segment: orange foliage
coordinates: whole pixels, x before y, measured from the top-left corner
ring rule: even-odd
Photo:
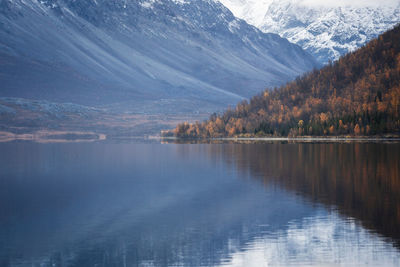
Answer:
[[[178,125],[174,132],[177,137],[209,137],[232,136],[243,134],[254,135],[277,135],[281,136],[294,135],[332,135],[336,134],[373,135],[391,133],[400,134],[400,41],[400,26],[397,26],[362,48],[341,58],[336,62],[319,70],[315,70],[279,88],[272,90],[266,90],[261,94],[254,97],[249,102],[245,101],[238,104],[235,109],[226,112],[220,115],[214,115],[206,122],[193,126],[186,123]],[[297,124],[301,119],[302,125]]]

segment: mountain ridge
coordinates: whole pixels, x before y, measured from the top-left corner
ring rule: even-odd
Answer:
[[[313,58],[299,47],[273,34],[265,34],[235,17],[217,1],[157,1],[153,0],[129,1],[116,0],[104,1],[44,0],[40,1],[2,0],[0,6],[0,66],[3,88],[0,96],[40,99],[57,102],[71,102],[83,105],[91,105],[122,110],[139,110],[143,103],[148,107],[146,112],[163,113],[162,101],[176,101],[177,112],[187,112],[192,109],[197,112],[210,111],[231,105],[259,91],[267,85],[278,85],[318,65]]]
[[[341,56],[360,47],[400,22],[400,1],[396,4],[385,3],[379,4],[366,4],[360,5],[350,2],[346,5],[333,4],[329,5],[323,3],[319,4],[311,4],[306,1],[292,0],[265,0],[261,1],[245,0],[219,0],[224,4],[231,9],[236,16],[245,20],[250,24],[255,26],[265,32],[271,32],[276,33],[299,45],[304,49],[316,57],[319,62],[323,64],[336,60]]]

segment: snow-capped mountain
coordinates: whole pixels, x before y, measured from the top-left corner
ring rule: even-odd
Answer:
[[[263,24],[265,14],[273,0],[218,0],[222,3],[228,8],[229,8],[236,17],[243,19],[250,24],[257,27]]]
[[[84,105],[122,107],[129,109],[161,112],[215,110],[237,102],[258,92],[268,86],[278,85],[316,66],[316,61],[306,51],[275,34],[266,34],[245,22],[234,17],[232,13],[216,0],[93,0],[0,0],[0,81],[2,85],[0,96],[39,99],[58,102],[70,102]]]
[[[342,55],[358,48],[400,22],[400,1],[377,1],[373,3],[369,1],[326,1],[298,0],[219,0],[225,5],[238,17],[266,32],[276,33],[301,47],[315,56],[319,62],[325,64],[330,60],[336,60]]]

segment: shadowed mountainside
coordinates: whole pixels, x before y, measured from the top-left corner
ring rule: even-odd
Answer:
[[[66,0],[46,0],[40,1],[0,0],[0,69],[1,97],[14,97],[107,108],[120,111],[143,112],[148,114],[209,112],[237,102],[258,92],[267,85],[279,85],[316,66],[314,59],[299,47],[274,34],[266,34],[234,17],[230,11],[218,2],[205,0],[193,1],[154,1],[144,0],[134,1],[112,0],[84,1]]]

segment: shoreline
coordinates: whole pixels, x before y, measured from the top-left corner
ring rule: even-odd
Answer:
[[[252,141],[264,140],[267,141],[393,141],[400,141],[400,137],[240,137],[236,138],[221,138],[221,140],[242,140],[247,141],[245,140]]]
[[[231,137],[209,138],[190,138],[168,137],[160,137],[160,140],[169,141],[176,141],[191,142],[196,141],[200,142],[205,141],[232,141],[236,142],[245,141],[262,141],[271,142],[275,141],[302,142],[363,142],[361,141],[370,142],[400,142],[400,136],[390,136],[360,137],[346,137],[340,136],[320,137],[322,136],[315,137],[311,137],[306,137]]]
[[[0,131],[0,143],[4,143],[16,141],[30,141],[40,143],[56,143],[79,142],[86,142],[103,141],[107,139],[107,135],[99,133],[78,131],[50,131],[42,130],[36,132],[30,133],[18,134],[4,131]]]
[[[115,137],[100,133],[79,131],[45,131],[43,130],[32,133],[22,134],[17,134],[9,132],[0,131],[0,143],[16,141],[30,141],[40,143],[56,143],[79,142],[85,142],[121,140],[146,140],[155,142],[166,143],[170,142],[185,143],[239,142],[249,142],[247,143],[256,142],[328,142],[332,143],[337,142],[400,142],[400,136],[395,135],[379,136],[323,136],[283,137],[229,137],[207,138],[182,138],[170,136],[151,135],[137,136],[123,136]]]

